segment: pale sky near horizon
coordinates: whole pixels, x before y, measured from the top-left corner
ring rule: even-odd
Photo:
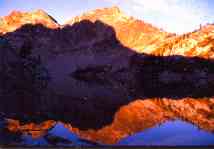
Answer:
[[[37,9],[42,9],[55,18],[58,22],[62,24],[73,17],[81,14],[90,10],[106,7],[117,6],[126,14],[145,21],[165,30],[169,32],[182,33],[189,32],[199,28],[200,23],[203,25],[207,23],[214,23],[214,0],[0,0],[0,16],[4,16],[9,14],[13,10],[27,11],[31,11]]]

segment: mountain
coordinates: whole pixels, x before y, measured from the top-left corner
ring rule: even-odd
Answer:
[[[104,94],[110,101],[114,98],[128,99],[130,84],[134,79],[133,73],[129,69],[132,57],[134,55],[139,51],[138,45],[144,46],[154,44],[159,42],[170,34],[160,30],[145,22],[125,16],[117,7],[96,10],[75,18],[64,25],[59,25],[48,15],[44,12],[40,10],[34,12],[24,13],[19,12],[10,14],[9,16],[3,17],[3,22],[16,22],[14,23],[3,23],[0,28],[9,30],[8,32],[4,32],[2,37],[8,41],[9,47],[18,53],[30,53],[31,56],[39,56],[51,75],[52,80],[49,85],[52,92],[61,96],[84,99],[90,99],[95,97],[102,98]],[[114,104],[117,105],[124,101],[117,100],[119,102]],[[27,80],[22,78],[17,79],[18,80]],[[16,31],[11,32],[12,28]],[[108,105],[110,103],[104,100]],[[96,91],[100,89],[100,93]],[[18,28],[20,24],[22,27]]]
[[[99,21],[113,27],[117,38],[123,45],[136,51],[137,52],[164,56],[175,55],[191,56],[208,57],[212,58],[213,42],[213,36],[214,24],[208,24],[195,31],[187,33],[183,35],[178,35],[166,32],[161,29],[155,27],[150,24],[145,22],[141,20],[136,19],[130,16],[125,15],[118,7],[114,6],[115,7],[108,8],[98,9],[84,13],[81,15],[75,17],[68,21],[63,25],[58,24],[56,20],[52,17],[42,10],[38,10],[30,12],[25,12],[15,11],[11,12],[8,16],[1,17],[0,22],[0,33],[3,34],[14,31],[19,28],[23,25],[28,24],[41,24],[48,28],[54,29],[59,28],[66,28],[66,26],[71,26],[78,23],[82,21],[89,21],[92,23]],[[93,30],[98,34],[97,32],[102,32],[97,25]],[[81,40],[86,35],[80,35]],[[82,28],[87,28],[85,23]],[[91,28],[91,35],[93,34]]]
[[[56,20],[55,20],[49,15],[47,13],[40,9],[37,10],[32,12],[30,12],[12,11],[8,16],[2,17],[0,19],[0,34],[4,34],[5,33],[14,31],[19,28],[23,25],[28,24],[42,24],[47,27],[51,28],[55,28],[59,27],[59,25]]]
[[[213,54],[213,41],[214,37],[213,32],[214,28],[214,24],[208,24],[195,31],[187,33],[183,35],[177,35],[170,33],[168,33],[149,24],[144,22],[145,21],[138,20],[132,17],[127,16],[123,13],[116,6],[111,8],[100,9],[93,11],[91,11],[80,16],[79,15],[66,23],[71,24],[85,19],[93,22],[97,20],[100,20],[112,26],[115,30],[117,37],[123,45],[133,49],[141,53],[151,54],[163,56],[175,55],[192,56],[197,56],[205,58],[212,58]]]
[[[208,124],[213,131],[212,122],[211,118],[213,113],[212,102],[214,81],[214,63],[213,59],[214,37],[214,24],[208,24],[195,31],[183,35],[179,35],[168,33],[149,24],[143,21],[127,16],[116,7],[94,10],[75,17],[63,25],[58,24],[53,18],[43,11],[39,10],[34,12],[13,12],[9,15],[1,18],[0,25],[0,45],[1,67],[0,86],[0,106],[1,112],[7,113],[7,117],[21,120],[26,123],[35,121],[39,122],[51,119],[57,121],[62,121],[70,124],[74,131],[85,138],[102,141],[102,137],[106,140],[105,143],[113,143],[126,136],[145,128],[151,127],[167,119],[173,115],[177,118],[183,118],[193,123],[197,123],[202,128],[204,124]],[[131,119],[136,122],[136,128],[131,121],[127,121],[127,117],[134,117],[139,111],[141,116],[138,125],[138,118]],[[120,109],[127,105],[131,105],[125,113],[120,114]],[[193,113],[197,115],[204,114],[196,120],[192,121]],[[208,98],[209,102],[204,106],[203,101],[198,102],[198,100]],[[140,122],[145,119],[149,124],[141,127]],[[194,105],[203,106],[194,112]],[[93,129],[106,129],[95,133]],[[113,134],[114,138],[107,138],[109,133]],[[145,108],[145,113],[141,113],[141,109]],[[166,97],[171,102],[164,102]],[[121,132],[119,126],[126,130]],[[203,124],[197,122],[203,119]],[[157,103],[152,100],[159,99]],[[151,114],[147,119],[146,114]],[[190,101],[190,105],[185,103]],[[120,124],[115,125],[115,121]],[[162,113],[171,113],[166,115]],[[126,126],[126,120],[129,126]],[[183,111],[187,105],[187,109]]]
[[[207,59],[213,59],[214,41],[214,33],[213,35],[214,29],[214,24],[208,24],[204,26],[203,26],[199,29],[192,32],[187,33],[183,35],[176,36],[168,39],[161,43],[158,48],[156,47],[152,50],[151,54],[164,56],[173,55],[181,55],[191,57],[201,57]]]
[[[85,13],[80,16],[75,17],[66,23],[66,24],[70,24],[72,25],[74,23],[79,22],[82,20],[89,20],[93,22],[97,20],[99,20],[113,27],[116,33],[117,38],[123,45],[133,49],[137,51],[138,52],[144,52],[144,48],[149,45],[149,46],[153,46],[154,45],[159,44],[159,42],[163,41],[169,36],[173,36],[173,34],[163,31],[158,28],[155,27],[150,24],[145,22],[126,15],[117,7],[115,6],[116,7],[109,8],[99,9]]]

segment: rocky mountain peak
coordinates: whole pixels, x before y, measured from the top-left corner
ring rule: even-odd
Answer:
[[[5,33],[14,31],[22,26],[26,24],[33,24],[33,25],[37,24],[41,24],[49,28],[55,28],[59,27],[59,25],[56,21],[55,19],[54,19],[44,11],[40,9],[30,12],[24,12],[15,10],[11,12],[8,16],[1,17],[0,20],[0,33],[4,34]]]
[[[100,20],[105,22],[108,23],[112,23],[116,21],[116,19],[119,19],[119,17],[129,18],[131,18],[127,16],[118,8],[120,7],[114,6],[113,7],[105,8],[101,8],[93,10],[86,12],[81,15],[77,16],[66,22],[66,24],[72,24],[76,22],[78,22],[85,19],[85,20],[89,20],[93,22],[97,21],[95,20]]]
[[[160,29],[155,27],[150,24],[143,21],[127,15],[123,12],[116,6],[112,6],[114,7],[98,9],[84,13],[82,15],[75,17],[67,22],[66,24],[72,25],[83,20],[88,20],[92,22],[96,22],[98,20],[108,25],[113,27],[115,31],[117,37],[124,46],[130,47],[137,51],[143,51],[143,50],[147,44],[151,45],[152,44],[158,43],[163,40],[168,36],[171,34],[166,32]]]
[[[10,17],[14,17],[19,16],[23,13],[22,12],[17,10],[13,10],[8,16]]]
[[[37,24],[41,24],[49,29],[57,28],[59,27],[63,30],[67,30],[68,26],[72,26],[82,32],[78,35],[81,42],[85,43],[84,39],[89,35],[84,33],[89,32],[94,41],[99,41],[106,37],[104,36],[94,37],[95,32],[97,35],[101,33],[108,34],[108,30],[100,30],[99,22],[104,25],[111,27],[117,39],[125,46],[132,49],[136,52],[162,56],[161,55],[167,56],[168,55],[182,55],[206,57],[212,57],[213,41],[214,36],[213,34],[214,28],[214,24],[208,24],[200,27],[199,29],[192,32],[181,35],[177,35],[166,32],[150,24],[143,21],[127,15],[123,12],[116,6],[108,8],[102,8],[86,12],[81,15],[75,17],[70,20],[64,25],[59,25],[56,20],[49,15],[44,11],[40,9],[30,12],[13,11],[7,16],[0,18],[0,34],[4,34],[8,32],[12,32],[16,30],[25,24],[29,24],[33,25]],[[71,32],[75,33],[75,29]],[[202,47],[205,50],[201,50]]]
[[[115,6],[112,7],[100,9],[95,10],[95,12],[102,12],[112,14],[121,14],[122,12],[119,7]]]

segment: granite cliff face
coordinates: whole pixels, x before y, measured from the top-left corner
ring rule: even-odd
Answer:
[[[49,119],[66,122],[65,126],[82,137],[91,140],[112,144],[127,136],[158,124],[168,119],[179,118],[189,121],[206,130],[213,131],[213,106],[214,68],[213,56],[214,44],[214,24],[208,24],[195,31],[182,35],[168,33],[140,20],[127,16],[116,7],[95,10],[73,18],[64,25],[60,25],[50,16],[41,10],[26,13],[15,11],[9,15],[0,19],[0,35],[1,40],[0,47],[1,66],[6,66],[11,69],[11,76],[1,76],[1,84],[7,79],[7,87],[3,89],[3,84],[0,89],[1,105],[2,112],[6,112],[8,117],[18,119],[27,123],[33,121],[43,121]],[[30,82],[29,71],[22,70],[22,65],[23,57],[39,57],[40,62],[48,72],[50,79],[47,84],[47,88],[35,93],[32,84],[38,81]],[[19,122],[10,121],[9,130],[14,131],[21,131],[26,126],[20,126]],[[54,125],[56,121],[49,121],[43,125],[30,124],[29,127],[48,129]],[[29,91],[19,94],[23,84]],[[7,89],[10,90],[9,94],[4,94]],[[1,67],[0,72],[6,71]],[[91,129],[96,127],[98,130]]]

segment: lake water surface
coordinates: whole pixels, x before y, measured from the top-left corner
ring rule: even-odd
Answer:
[[[202,145],[214,145],[214,134],[205,131],[200,129],[192,124],[184,121],[179,120],[175,120],[173,121],[169,121],[157,126],[135,134],[126,138],[121,140],[118,144],[121,145],[135,145],[133,146],[140,145],[150,145],[177,146],[181,145],[182,146],[186,146],[191,145],[189,146]]]

